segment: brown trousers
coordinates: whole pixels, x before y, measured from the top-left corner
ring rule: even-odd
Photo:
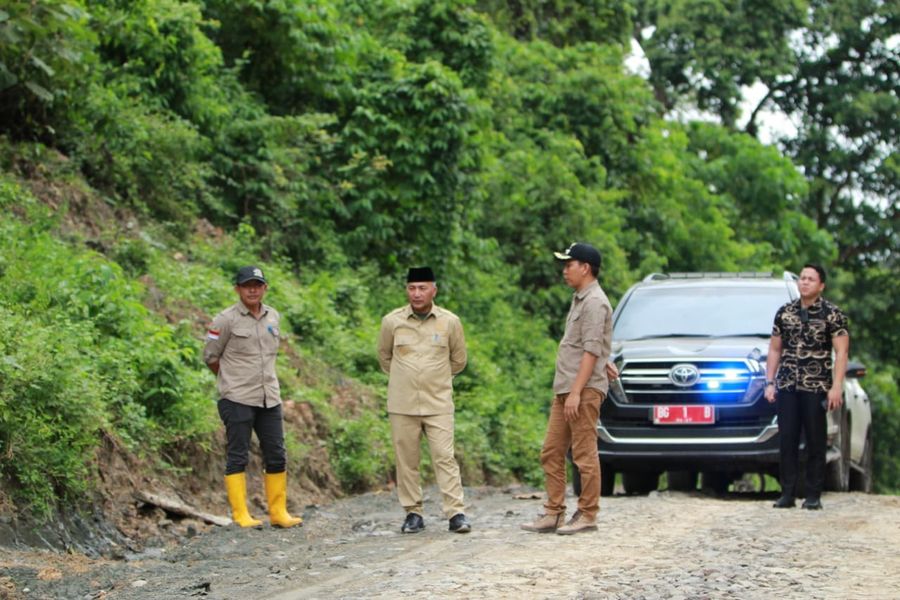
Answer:
[[[396,465],[398,499],[406,511],[423,515],[423,495],[419,477],[420,455],[420,441],[423,434],[426,436],[437,483],[442,495],[442,508],[445,515],[449,518],[459,513],[464,513],[464,503],[460,472],[454,451],[454,414],[426,416],[415,416],[389,413]]]
[[[566,422],[564,414],[564,404],[568,394],[560,394],[555,397],[551,407],[546,434],[541,454],[541,462],[545,476],[545,485],[548,498],[544,506],[546,515],[555,515],[565,511],[566,477],[566,453],[571,446],[573,461],[580,473],[582,489],[578,501],[578,510],[588,518],[595,518],[599,509],[600,485],[600,467],[597,449],[597,437],[596,426],[601,404],[605,397],[603,393],[593,388],[585,388],[582,392],[577,418],[571,422]]]

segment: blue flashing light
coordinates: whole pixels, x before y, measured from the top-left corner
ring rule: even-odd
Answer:
[[[712,381],[707,382],[707,388],[712,390],[716,390],[720,388],[720,385],[719,381],[714,380]]]
[[[737,381],[741,379],[744,372],[739,370],[724,370],[722,379],[725,381]]]

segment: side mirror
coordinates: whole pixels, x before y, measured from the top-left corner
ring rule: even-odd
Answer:
[[[846,376],[849,378],[855,378],[860,379],[866,376],[866,370],[865,366],[860,363],[852,362],[847,364]]]

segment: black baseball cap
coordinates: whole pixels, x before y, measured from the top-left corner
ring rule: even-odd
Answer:
[[[238,269],[235,279],[236,285],[242,285],[248,281],[255,280],[267,285],[267,282],[261,269],[255,266],[245,266]]]
[[[595,247],[589,244],[577,242],[572,244],[564,252],[554,252],[554,256],[558,259],[564,261],[575,260],[592,265],[598,268],[601,266],[601,254]]]
[[[432,282],[436,281],[433,270],[427,266],[422,267],[413,267],[408,270],[407,279],[407,283],[418,282]]]

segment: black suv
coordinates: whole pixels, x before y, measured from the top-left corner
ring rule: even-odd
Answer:
[[[677,273],[651,275],[629,289],[615,310],[612,357],[620,372],[620,378],[611,384],[609,396],[602,406],[598,427],[598,447],[602,470],[602,494],[611,495],[616,471],[621,473],[625,493],[646,493],[657,488],[660,474],[666,470],[669,489],[696,490],[699,474],[703,473],[703,486],[720,493],[745,473],[767,473],[778,478],[778,429],[775,406],[764,399],[765,363],[774,314],[781,305],[799,296],[795,275],[788,273],[779,278],[767,273]],[[865,369],[853,363],[846,378],[844,408],[828,414],[827,490],[871,489],[871,413],[868,399],[858,381]]]

